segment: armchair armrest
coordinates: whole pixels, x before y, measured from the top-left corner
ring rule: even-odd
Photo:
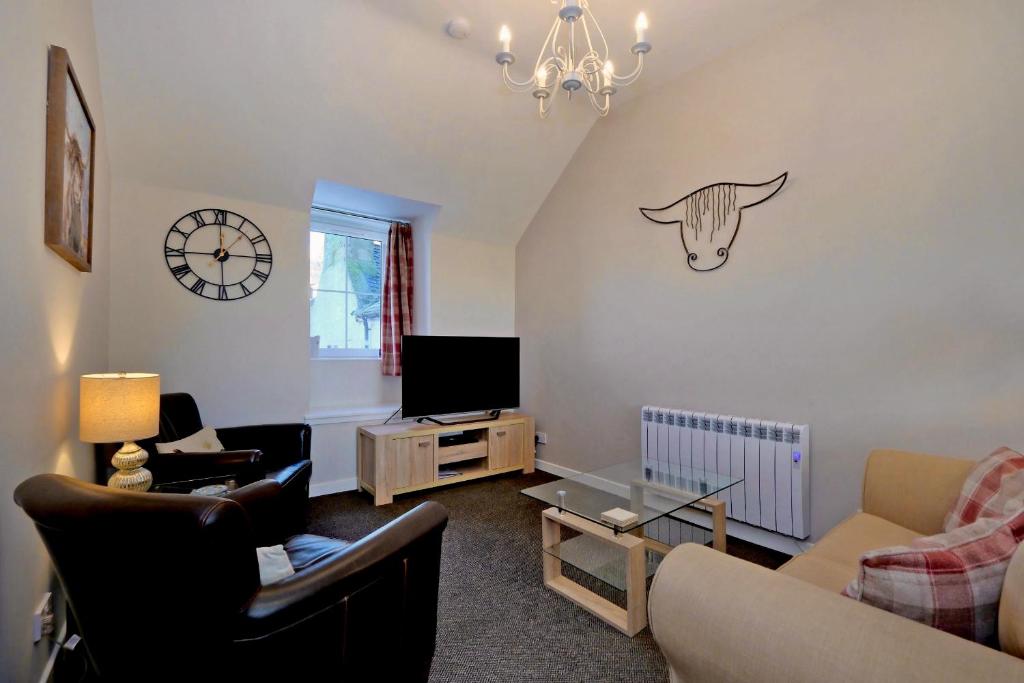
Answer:
[[[390,637],[398,640],[397,630],[404,628],[420,629],[424,619],[432,620],[431,632],[435,627],[441,539],[448,517],[445,507],[427,501],[353,544],[328,560],[315,563],[284,580],[262,588],[242,614],[239,640],[249,641],[278,636],[296,638],[295,630],[309,626],[315,630],[312,617],[336,608],[387,613],[385,606],[365,597],[352,601],[348,599],[365,589],[380,591],[382,600],[396,601],[408,611],[419,610],[418,619],[395,613],[387,615],[396,630]]]
[[[272,471],[300,461],[310,459],[311,445],[311,426],[301,423],[284,423],[220,428],[216,430],[218,438],[226,449],[259,449],[263,454],[263,465],[267,471]]]
[[[183,452],[150,454],[146,466],[154,472],[155,477],[163,480],[201,478],[229,474],[236,474],[242,479],[257,479],[263,476],[263,469],[261,464],[262,454],[260,450],[252,449],[228,450],[217,452]]]
[[[906,683],[1024,680],[1024,661],[800,581],[693,543],[675,548],[662,562],[651,587],[649,609],[651,630],[667,660],[674,682],[704,682],[817,683],[829,675],[844,681],[900,681]]]
[[[964,481],[976,462],[969,460],[892,450],[874,450],[868,455],[863,486],[862,510],[925,535],[941,533],[945,516],[957,500]]]
[[[241,487],[226,494],[226,498],[236,501],[244,508],[250,520],[257,546],[268,546],[280,544],[284,541],[283,524],[284,517],[281,507],[280,495],[282,491],[282,485],[274,480],[264,479]]]

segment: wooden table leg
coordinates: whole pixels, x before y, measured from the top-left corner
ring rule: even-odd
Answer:
[[[546,516],[542,516],[543,576],[546,585],[562,575],[561,560],[550,553],[548,549],[560,543],[561,539],[561,525],[555,521]]]
[[[726,505],[724,501],[716,499],[709,499],[705,501],[710,509],[712,516],[713,538],[713,548],[723,553],[727,553],[726,516]]]
[[[561,512],[556,508],[548,508],[542,514],[542,532],[544,551],[543,565],[545,586],[573,602],[632,638],[647,625],[646,565],[645,544],[644,539],[629,533],[616,534],[608,528],[567,512]],[[562,526],[592,537],[619,548],[625,554],[626,566],[626,610],[621,607],[571,580],[562,574],[561,560],[546,551],[560,541]]]

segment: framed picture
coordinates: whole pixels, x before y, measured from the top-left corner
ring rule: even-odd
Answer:
[[[95,126],[66,49],[50,45],[47,98],[45,208],[45,244],[81,271],[91,272],[93,229],[92,225],[95,145]]]

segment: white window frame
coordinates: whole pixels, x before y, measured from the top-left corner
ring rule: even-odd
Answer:
[[[321,210],[314,208],[311,212],[310,233],[314,232],[381,241],[382,245],[381,301],[383,302],[383,295],[390,223],[380,220],[369,219]],[[317,358],[379,359],[381,355],[380,349],[319,349]],[[307,294],[311,297],[313,288],[309,285]]]

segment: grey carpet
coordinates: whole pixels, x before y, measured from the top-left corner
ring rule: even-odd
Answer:
[[[530,475],[508,475],[400,497],[390,506],[374,507],[368,494],[346,493],[313,499],[310,520],[310,532],[349,540],[358,539],[429,498],[447,507],[450,517],[442,550],[437,645],[431,676],[431,682],[567,682],[668,681],[664,660],[647,628],[631,640],[582,609],[543,587],[540,513],[546,506],[518,493],[522,489],[556,478],[538,471]],[[730,552],[769,566],[776,566],[786,557],[730,540]]]

